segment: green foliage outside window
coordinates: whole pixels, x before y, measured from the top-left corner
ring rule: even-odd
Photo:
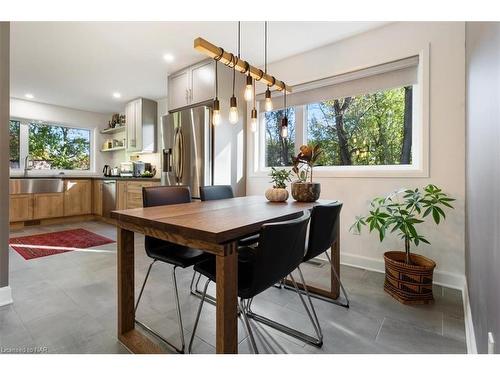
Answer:
[[[9,127],[9,152],[10,168],[19,168],[20,156],[20,121],[10,120]]]
[[[35,164],[35,168],[44,169],[83,170],[90,170],[90,131],[85,129],[81,129],[37,123],[29,123],[29,152]]]
[[[264,113],[265,129],[265,140],[266,148],[265,152],[266,164],[267,167],[280,166],[292,166],[292,157],[295,153],[295,112],[294,108],[288,108],[288,137],[284,139],[281,135],[281,121],[285,114],[285,110],[277,110]]]
[[[412,106],[412,87],[402,87],[364,95],[341,98],[307,105],[307,132],[309,144],[320,145],[323,153],[316,164],[321,165],[386,165],[411,164]]]

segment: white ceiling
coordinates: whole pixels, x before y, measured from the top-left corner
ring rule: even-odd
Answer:
[[[122,111],[126,102],[137,97],[158,99],[166,96],[166,75],[203,59],[203,55],[193,49],[193,41],[196,37],[201,36],[229,51],[236,52],[237,22],[12,22],[11,27],[11,96],[24,99],[27,92],[35,96],[34,101],[105,113]],[[268,61],[272,62],[381,26],[383,22],[270,22],[268,27],[269,37]],[[264,65],[264,22],[243,22],[241,26],[241,56],[256,65]],[[162,58],[165,53],[171,53],[175,59],[169,64]],[[113,92],[120,92],[122,96],[119,100],[112,97]]]

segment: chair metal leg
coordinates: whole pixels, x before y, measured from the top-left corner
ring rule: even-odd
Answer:
[[[157,260],[153,260],[153,261],[148,268],[148,270],[141,288],[137,301],[135,307],[134,312],[136,312],[144,290],[145,286],[149,276],[153,265],[156,261]]]
[[[135,318],[135,323],[136,323],[155,337],[174,349],[179,353],[184,353],[185,346],[184,339],[182,322],[178,295],[177,284],[175,275],[175,271],[176,267],[174,266],[172,277],[173,277],[174,288],[179,324],[182,346],[183,347],[179,348],[172,344],[159,333],[151,328],[147,325],[140,321]],[[137,312],[138,307],[147,281],[151,271],[152,267],[156,260],[154,260],[150,265],[148,269],[147,273],[137,300],[134,311]]]
[[[305,281],[299,265],[297,268],[301,281],[304,286],[304,291],[308,300],[313,315],[315,320],[317,329],[318,337],[322,340],[323,336],[321,329],[320,323],[315,310],[312,300],[305,283]],[[299,296],[301,295],[301,291],[297,287],[297,292]]]
[[[333,273],[336,279],[339,283],[342,291],[346,300],[346,302],[345,307],[349,308],[349,299],[346,291],[341,281],[329,255],[327,250],[325,253],[329,262]]]
[[[210,282],[210,278],[209,280],[208,278],[205,284],[197,314],[194,325],[188,348],[188,353],[191,354],[192,352],[192,346],[196,331],[199,321],[202,309],[205,299],[208,286]]]
[[[323,338],[320,329],[317,325],[315,320],[303,298],[302,294],[299,289],[292,275],[290,275],[297,292],[313,326],[316,333],[317,337],[313,337],[295,329],[289,327],[270,319],[258,314],[254,313],[251,309],[251,303],[247,307],[247,314],[250,318],[260,322],[309,344],[319,347],[323,346]]]
[[[248,320],[247,314],[249,306],[248,301],[246,307],[243,299],[240,299],[240,306],[241,314],[243,318],[247,332],[248,335],[251,343],[252,348],[255,354],[259,354],[258,350],[253,333],[252,329]]]
[[[178,320],[179,326],[179,330],[181,341],[181,351],[184,352],[185,348],[185,343],[183,325],[182,320],[180,303],[179,299],[177,283],[176,276],[176,266],[173,267],[172,275],[172,279],[174,287],[174,294],[176,302]]]
[[[202,275],[199,273],[195,284],[194,282],[195,276],[197,272],[194,272],[190,287],[190,293],[195,296],[199,298],[201,298],[203,293],[202,292],[202,291],[198,289],[198,286]],[[215,306],[216,302],[216,298],[209,294],[208,293],[205,297],[206,301],[211,304]],[[194,283],[194,287],[193,289],[193,285]]]

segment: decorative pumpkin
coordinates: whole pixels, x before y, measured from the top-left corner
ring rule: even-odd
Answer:
[[[288,191],[284,188],[270,188],[266,190],[265,195],[266,199],[267,199],[272,202],[284,202],[288,199],[289,195]]]

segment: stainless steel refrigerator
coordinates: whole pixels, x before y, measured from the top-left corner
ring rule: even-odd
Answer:
[[[190,187],[193,198],[199,198],[199,187],[212,184],[213,159],[212,154],[211,108],[205,106],[201,106],[183,110],[166,115],[162,117],[162,168],[161,183],[168,186],[183,185]]]

